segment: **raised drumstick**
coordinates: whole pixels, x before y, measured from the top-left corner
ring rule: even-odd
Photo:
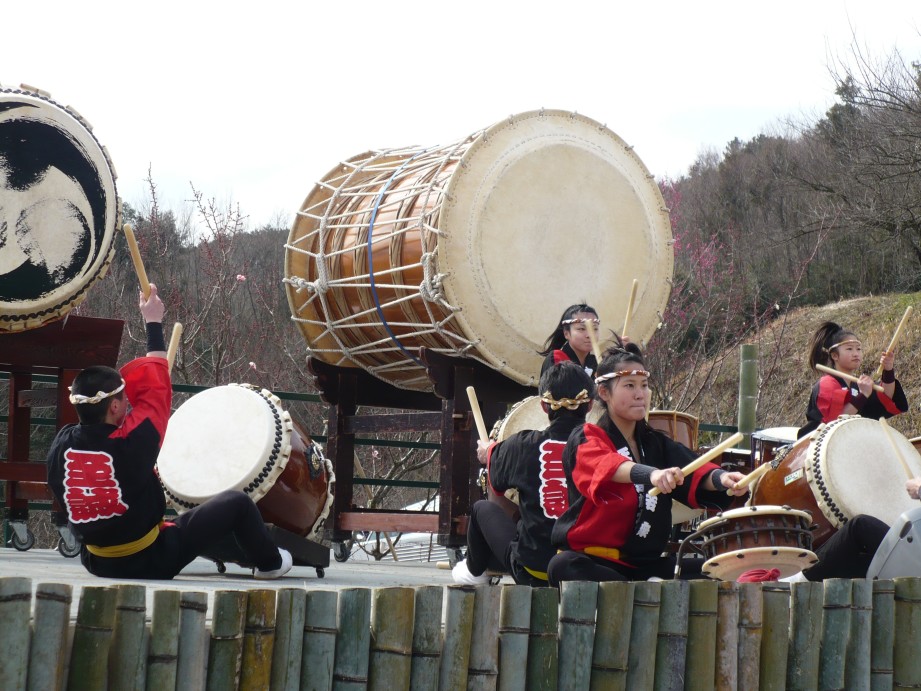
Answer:
[[[859,378],[820,364],[815,365],[816,370],[835,376],[850,382],[857,383],[859,382]],[[878,392],[883,392],[884,390],[882,386],[874,384],[873,389]]]
[[[631,316],[634,308],[634,303],[638,286],[638,279],[633,279],[633,281],[630,296],[628,302],[623,329],[621,333],[622,338],[627,335]]]
[[[134,266],[145,300],[150,297],[150,284],[143,263],[131,224],[124,224],[123,229],[131,255]]]
[[[893,351],[900,336],[901,332],[913,310],[913,306],[908,306],[890,342],[889,346],[885,352],[889,353]],[[878,379],[882,376],[883,366],[881,362],[874,375],[874,379]]]
[[[474,387],[469,385],[466,390],[478,432],[479,438],[483,442],[488,443],[489,437],[487,429],[480,408]]]
[[[167,352],[168,372],[172,370],[176,355],[183,331],[183,325],[179,322],[175,322],[174,324],[172,333]]]
[[[721,455],[727,449],[735,445],[744,439],[744,434],[737,432],[730,437],[683,468],[681,473],[686,477],[707,463]],[[655,496],[661,493],[658,487],[654,487],[649,493],[649,496]]]
[[[908,479],[911,479],[915,477],[908,465],[895,439],[893,438],[891,429],[885,418],[880,418],[879,421],[884,431],[886,436],[906,474]]]
[[[588,331],[593,353],[596,359],[597,364],[600,364],[602,359],[602,355],[595,331],[595,325],[593,321],[590,320],[585,323]]]

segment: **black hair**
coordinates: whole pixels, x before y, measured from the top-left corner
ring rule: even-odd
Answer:
[[[559,320],[557,326],[545,342],[543,350],[539,351],[539,354],[544,356],[548,355],[555,350],[562,348],[566,341],[564,332],[571,325],[562,323],[572,318],[579,313],[587,313],[594,314],[597,319],[598,312],[592,307],[584,303],[572,305],[565,310]]]
[[[95,395],[99,392],[110,392],[122,385],[122,378],[119,372],[111,367],[103,366],[92,366],[84,369],[76,377],[71,387],[71,393],[90,397]],[[75,408],[81,424],[98,424],[104,422],[111,402],[113,398],[122,399],[125,395],[123,391],[113,397],[106,398],[97,403],[89,403],[75,404]]]
[[[626,344],[615,334],[614,338],[617,343],[605,350],[595,373],[596,378],[607,374],[625,369],[624,365],[631,364],[639,365],[635,369],[645,369],[645,364],[641,350],[637,344],[631,342]],[[597,424],[610,436],[613,432],[615,425],[606,411]],[[598,390],[605,388],[610,391],[616,379],[610,379],[598,384],[596,390],[596,398],[604,405],[603,401],[598,394]],[[637,422],[637,435],[644,434],[649,427],[644,419]]]
[[[808,353],[808,363],[811,369],[815,370],[817,364],[835,368],[831,356],[831,348],[849,338],[857,338],[854,333],[831,321],[826,321],[820,325],[811,340]]]
[[[541,395],[548,393],[557,401],[565,398],[575,399],[581,391],[585,390],[588,395],[586,402],[575,410],[570,410],[564,407],[554,410],[547,410],[548,418],[552,421],[558,417],[569,414],[578,416],[583,419],[588,412],[595,390],[594,382],[584,368],[574,362],[568,360],[556,364],[546,370],[541,376],[539,383],[539,391]]]

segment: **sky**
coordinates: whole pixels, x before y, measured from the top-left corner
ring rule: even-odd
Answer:
[[[161,0],[154,2],[6,2],[0,18],[0,84],[37,86],[83,114],[109,152],[117,172],[119,197],[138,209],[149,201],[148,170],[157,187],[161,208],[192,210],[193,188],[220,206],[239,205],[252,229],[270,223],[288,226],[313,185],[340,161],[372,149],[448,144],[514,114],[544,107],[575,111],[603,123],[630,144],[656,178],[681,176],[702,152],[722,149],[734,136],[746,141],[762,132],[778,132],[787,118],[814,121],[834,102],[833,67],[849,60],[855,45],[871,56],[886,57],[897,49],[907,61],[921,58],[921,4],[914,0],[776,0],[772,3],[659,1],[642,3],[570,1],[558,4],[503,0],[355,2],[229,2]]]

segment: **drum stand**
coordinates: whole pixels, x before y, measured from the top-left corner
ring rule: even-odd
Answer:
[[[0,334],[0,372],[9,373],[8,437],[6,458],[0,460],[0,481],[5,481],[4,502],[4,515],[13,531],[12,546],[24,552],[34,545],[35,539],[27,526],[29,500],[52,501],[52,519],[60,535],[58,549],[64,556],[73,557],[79,553],[80,545],[69,529],[66,515],[52,498],[46,483],[47,472],[44,459],[30,459],[32,408],[55,407],[55,431],[67,423],[77,423],[76,411],[68,401],[69,387],[80,370],[91,365],[116,366],[124,324],[121,320],[69,316],[64,319],[36,329]],[[57,376],[57,388],[32,389],[34,375]]]
[[[474,386],[488,428],[505,414],[509,405],[536,393],[534,388],[518,384],[475,360],[448,357],[422,347],[418,353],[433,387],[432,393],[399,389],[374,377],[363,369],[334,366],[313,358],[308,358],[308,369],[313,374],[322,399],[329,404],[327,455],[334,467],[336,483],[333,505],[327,525],[337,560],[345,561],[349,553],[342,548],[354,531],[435,533],[439,544],[447,548],[452,564],[460,555],[460,550],[466,543],[466,526],[471,504],[481,496],[476,481],[480,465],[476,460],[476,432],[466,388]],[[355,437],[382,433],[401,433],[437,430],[441,437],[438,512],[400,511],[362,509],[354,505]],[[400,410],[357,415],[359,406]]]

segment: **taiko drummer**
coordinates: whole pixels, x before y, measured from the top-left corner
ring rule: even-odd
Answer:
[[[70,398],[81,422],[63,427],[53,441],[47,460],[49,488],[66,511],[74,534],[82,541],[81,560],[89,572],[101,577],[120,578],[171,579],[215,542],[232,534],[255,569],[255,578],[279,578],[293,566],[290,553],[275,546],[252,499],[238,490],[223,492],[170,522],[164,522],[165,497],[154,468],[169,418],[172,392],[162,325],[165,308],[152,283],[148,299],[141,292],[139,308],[147,329],[147,356],[127,363],[120,371],[99,365],[82,370],[73,381]]]
[[[556,327],[547,340],[543,350],[538,354],[546,356],[541,368],[541,375],[554,364],[569,360],[583,367],[588,375],[593,376],[598,364],[593,352],[591,337],[588,330],[594,328],[597,334],[600,322],[597,312],[594,308],[584,303],[572,305],[565,310]]]

